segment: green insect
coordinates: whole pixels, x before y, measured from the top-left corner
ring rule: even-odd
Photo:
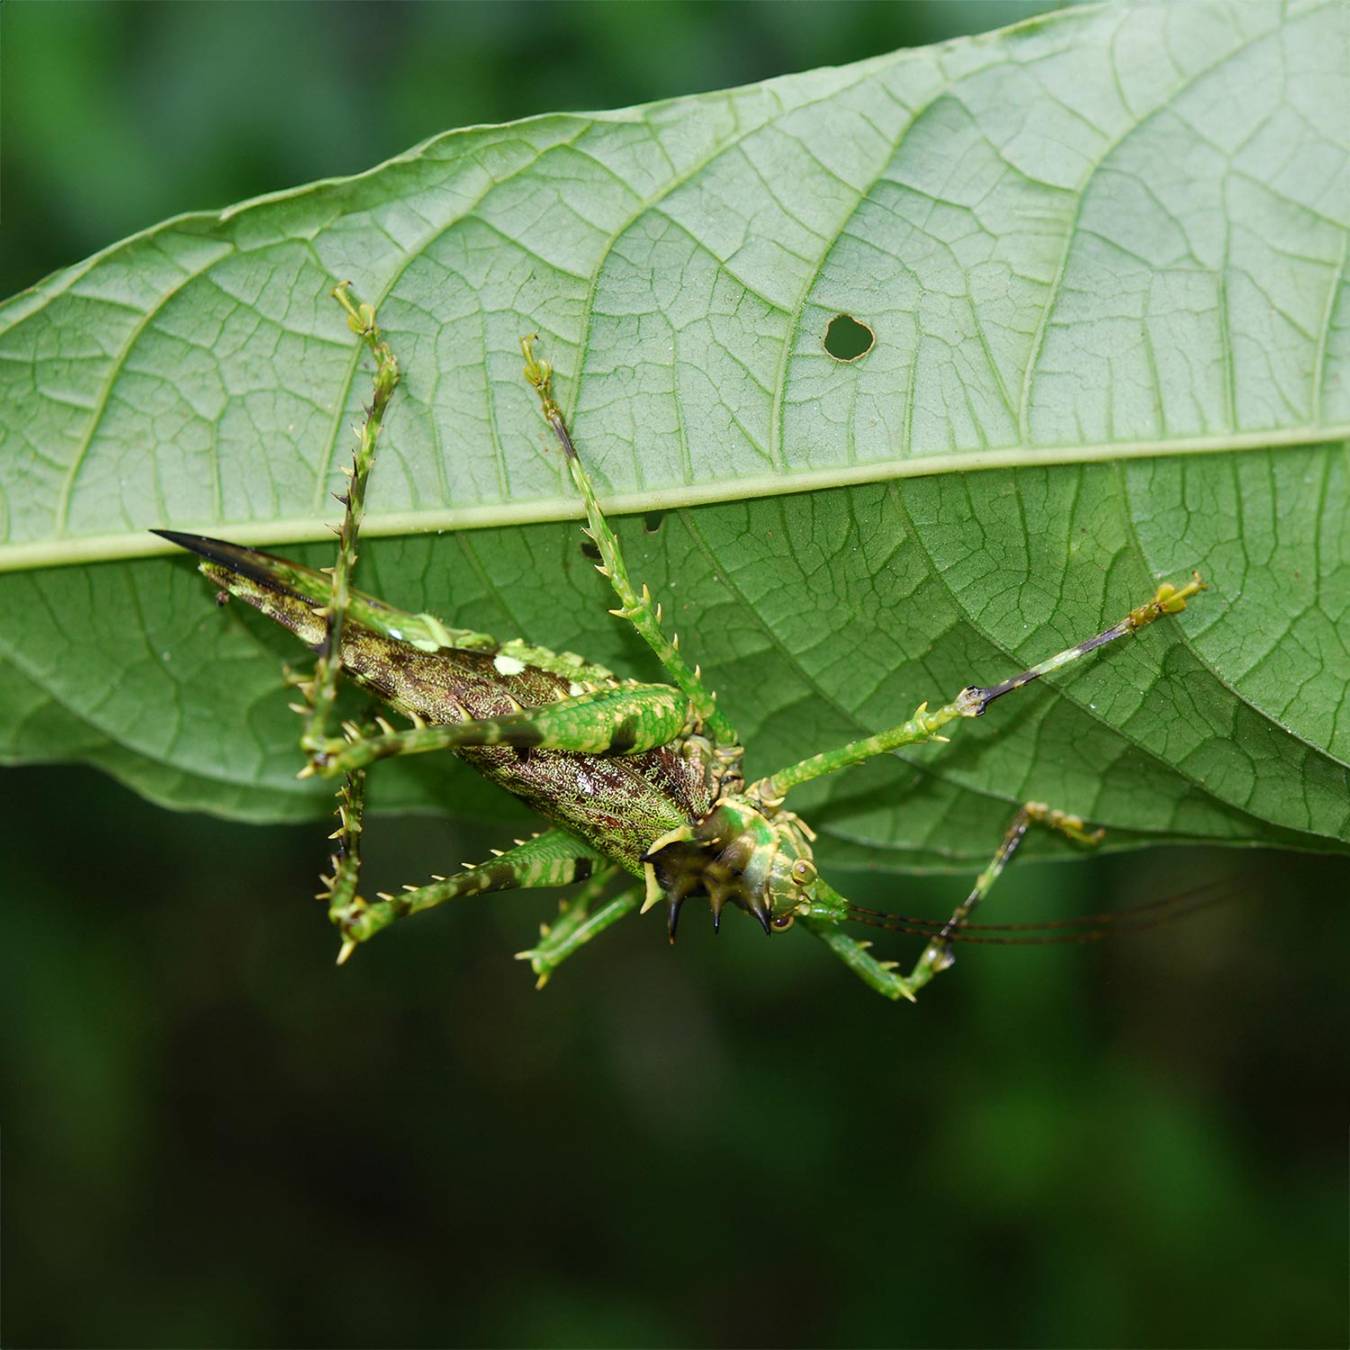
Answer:
[[[526,958],[543,985],[565,959],[628,913],[664,902],[671,942],[686,899],[706,898],[716,928],[728,905],[746,912],[771,936],[799,926],[820,940],[871,988],[892,999],[908,999],[951,962],[953,941],[1018,941],[981,935],[968,922],[1034,822],[1088,845],[1101,838],[1077,817],[1035,802],[1023,805],[969,895],[944,924],[854,906],[830,886],[813,862],[814,832],[785,803],[799,785],[917,742],[942,741],[953,723],[983,715],[993,701],[1183,607],[1204,583],[1168,584],[1110,628],[992,687],[969,686],[935,709],[924,703],[897,725],[746,783],[741,740],[699,673],[663,629],[661,606],[633,583],[551,390],[551,369],[522,338],[525,372],[584,504],[590,536],[619,604],[610,612],[633,626],[664,668],[669,684],[638,683],[578,657],[449,626],[430,615],[404,612],[351,588],[367,485],[382,424],[399,382],[399,367],[370,306],[353,302],[345,284],[333,292],[376,362],[373,392],[352,467],[334,568],[318,571],[229,543],[167,531],[162,536],[202,556],[201,570],[225,597],[235,596],[285,626],[318,655],[313,677],[302,682],[306,765],[300,774],[340,778],[337,848],[322,896],[342,940],[339,963],[390,923],[458,898],[511,889],[583,885]],[[550,828],[481,864],[370,900],[358,894],[367,766],[387,757],[449,750],[547,818]],[[922,935],[928,943],[907,975],[844,931],[845,921]],[[399,731],[383,717],[333,730],[339,675],[358,684],[412,724]],[[1100,936],[1104,919],[1099,916],[1073,932],[1078,940]],[[637,880],[606,900],[605,893],[624,875]]]

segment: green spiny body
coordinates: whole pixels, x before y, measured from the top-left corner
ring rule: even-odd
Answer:
[[[813,832],[783,801],[800,784],[916,742],[942,740],[945,726],[984,713],[994,700],[1168,614],[1178,613],[1202,585],[1160,586],[1153,597],[1110,628],[992,687],[969,686],[935,710],[925,703],[899,724],[746,784],[742,774],[743,745],[700,675],[661,628],[661,607],[633,583],[551,391],[551,370],[523,339],[524,369],[586,509],[589,533],[620,606],[610,612],[631,624],[663,666],[669,685],[624,680],[582,658],[447,625],[432,615],[407,613],[351,588],[366,486],[383,420],[399,380],[398,365],[369,307],[352,304],[343,285],[334,293],[376,361],[373,395],[353,462],[335,568],[320,573],[271,555],[192,535],[161,533],[205,558],[201,569],[214,584],[284,625],[317,654],[314,678],[302,683],[306,766],[301,775],[340,776],[338,849],[322,895],[344,940],[339,960],[394,920],[466,896],[519,888],[586,883],[539,945],[525,953],[543,984],[561,962],[623,915],[665,900],[671,941],[685,900],[705,897],[717,926],[727,904],[744,909],[771,935],[801,923],[871,987],[892,999],[908,998],[952,961],[951,942],[973,936],[969,920],[1034,822],[1094,843],[1079,818],[1034,802],[1023,805],[972,892],[945,924],[876,913],[848,903],[818,874],[812,855]],[[358,894],[367,766],[381,757],[448,750],[536,810],[554,827],[490,861],[370,901]],[[845,920],[923,934],[929,943],[908,977],[839,929]],[[340,674],[413,723],[401,732],[379,716],[368,729],[346,723],[342,737],[329,733]],[[603,903],[603,891],[623,871],[645,881]]]

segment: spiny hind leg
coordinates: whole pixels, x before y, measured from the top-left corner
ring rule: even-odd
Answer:
[[[330,917],[347,912],[358,902],[357,889],[360,881],[366,792],[366,772],[358,770],[345,776],[337,795],[340,826],[329,837],[336,842],[336,849],[330,861],[331,875],[322,875],[320,879],[324,887],[315,897],[328,903]]]
[[[357,540],[365,506],[366,489],[385,415],[400,378],[397,360],[381,334],[372,305],[354,303],[348,294],[348,283],[340,283],[332,294],[346,313],[349,327],[365,344],[376,361],[372,397],[358,435],[358,444],[348,476],[348,488],[339,498],[344,507],[344,518],[338,530],[338,546],[327,605],[317,612],[326,620],[326,634],[306,696],[310,711],[301,740],[302,748],[313,757],[329,738],[329,725],[334,714],[341,663],[342,634],[351,600],[351,580],[357,560]]]
[[[528,961],[537,978],[536,988],[542,990],[560,964],[612,925],[639,908],[642,898],[641,888],[634,887],[611,899],[596,909],[591,909],[613,877],[611,872],[596,875],[580,892],[561,900],[558,918],[550,924],[540,924],[540,942],[532,948],[516,953],[516,959]]]
[[[1032,823],[1056,830],[1082,845],[1094,846],[1100,842],[1105,831],[1089,831],[1080,817],[1031,801],[1017,810],[991,861],[980,874],[971,891],[927,945],[908,975],[897,974],[899,962],[878,960],[870,955],[871,942],[858,940],[839,930],[838,924],[859,916],[851,904],[819,878],[816,884],[816,904],[800,922],[873,989],[887,997],[911,1001],[934,976],[954,964],[951,946],[1005,869]]]
[[[557,829],[550,829],[480,864],[470,865],[450,876],[434,877],[432,882],[421,886],[405,886],[402,894],[378,893],[375,901],[367,901],[356,893],[356,874],[359,870],[359,848],[353,871],[344,873],[342,852],[330,892],[329,917],[344,939],[338,962],[343,963],[359,943],[363,943],[396,920],[430,909],[455,899],[507,890],[565,886],[603,875],[608,881],[615,867],[583,842]]]
[[[630,684],[574,696],[504,716],[427,726],[419,723],[409,730],[397,731],[383,718],[376,718],[382,734],[368,735],[351,723],[345,724],[346,739],[327,739],[314,747],[314,757],[301,773],[304,778],[317,771],[327,776],[353,772],[377,759],[439,750],[498,745],[529,749],[605,755],[636,754],[671,742],[689,727],[690,714],[686,698],[670,686]]]
[[[698,666],[690,666],[680,651],[678,635],[667,639],[661,626],[661,606],[653,602],[649,589],[643,584],[640,593],[631,582],[618,540],[604,516],[588,474],[577,453],[561,411],[551,392],[552,367],[533,354],[533,336],[521,339],[525,377],[538,394],[543,414],[563,451],[568,470],[585,506],[588,523],[587,532],[602,555],[596,569],[609,579],[621,606],[611,612],[629,622],[658,658],[672,681],[687,696],[698,720],[716,746],[730,749],[739,745],[734,727],[716,707],[716,695],[704,684]]]

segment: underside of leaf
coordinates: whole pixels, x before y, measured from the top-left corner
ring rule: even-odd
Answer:
[[[372,484],[361,587],[467,626],[571,649],[642,678],[647,658],[605,613],[606,595],[566,518],[580,513],[520,375],[519,337],[537,331],[580,447],[608,505],[636,512],[621,529],[635,570],[661,597],[746,737],[757,772],[879,727],[972,681],[994,681],[1119,617],[1164,578],[1201,570],[1213,588],[1184,615],[984,719],[940,754],[928,748],[818,787],[804,808],[850,865],[945,865],[983,856],[1014,802],[1035,796],[1110,826],[1121,841],[1192,839],[1332,848],[1350,843],[1350,451],[1350,294],[1344,272],[1350,226],[1350,17],[1339,3],[1086,7],[987,36],[659,105],[451,132],[365,174],[162,224],[50,279],[0,308],[0,750],[9,760],[85,758],[164,803],[274,821],[325,812],[325,799],[295,782],[294,728],[279,675],[286,642],[246,616],[217,612],[189,566],[156,558],[158,526],[272,546],[324,539],[370,374],[327,292],[344,278],[373,305],[405,371]],[[391,769],[375,804],[503,818],[511,809],[465,773],[430,764]],[[329,546],[300,544],[296,556],[322,566]]]

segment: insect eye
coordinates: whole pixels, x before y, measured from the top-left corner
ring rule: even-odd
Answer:
[[[785,931],[791,927],[795,921],[795,914],[775,915],[771,921],[772,928],[776,931]]]
[[[791,870],[791,878],[794,883],[800,886],[808,885],[816,879],[817,871],[813,863],[806,859],[799,859],[793,863]]]

